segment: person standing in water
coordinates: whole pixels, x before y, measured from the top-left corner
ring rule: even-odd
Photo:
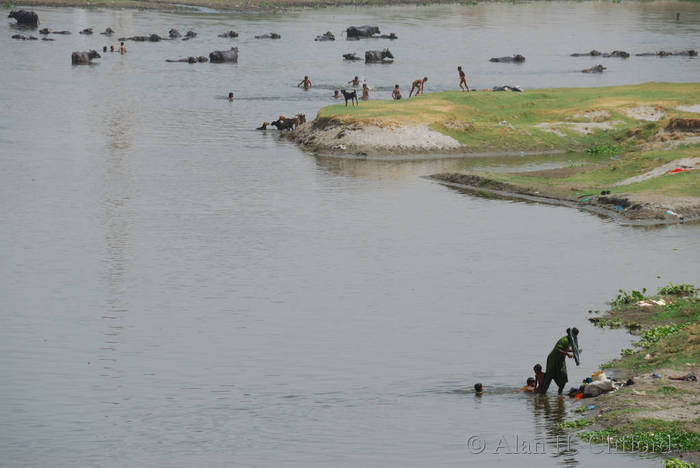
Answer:
[[[457,67],[460,79],[459,84],[460,89],[464,92],[465,91],[469,92],[469,88],[466,81],[466,76],[464,71],[463,71],[461,66]]]
[[[230,103],[231,102],[234,100],[234,94],[233,92],[229,92],[227,99]]]
[[[411,97],[414,90],[416,90],[416,96],[420,95],[418,94],[423,94],[424,88],[424,84],[428,81],[428,77],[424,77],[421,81],[421,79],[418,79],[413,81],[411,89],[409,93],[409,98]]]
[[[400,84],[396,84],[394,89],[392,92],[392,96],[393,100],[399,100],[402,98],[401,91],[399,85]]]
[[[565,358],[573,358],[572,349],[572,343],[570,343],[568,338],[570,331],[575,340],[580,330],[576,328],[566,330],[566,335],[557,341],[553,349],[548,356],[546,366],[546,371],[539,389],[540,393],[545,394],[553,379],[558,387],[558,394],[561,395],[565,386],[568,381],[568,376]]]
[[[306,91],[312,87],[312,83],[309,79],[308,76],[304,76],[304,79],[296,86],[299,87],[304,87],[302,88]]]
[[[124,42],[121,42],[119,51],[122,55],[126,53],[127,51]]]
[[[352,80],[348,81],[348,84],[352,84],[353,87],[357,87],[360,85],[360,81],[358,76],[355,76]]]
[[[361,99],[366,101],[369,100],[369,89],[366,83],[363,83],[362,88],[362,95]]]

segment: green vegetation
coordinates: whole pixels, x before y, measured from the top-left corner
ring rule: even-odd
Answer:
[[[620,451],[624,450],[642,452],[646,451],[647,446],[649,452],[688,451],[695,451],[700,450],[700,434],[684,429],[680,423],[665,421],[657,419],[646,418],[621,427],[596,431],[586,431],[576,434],[583,440],[598,443],[608,444]]]
[[[676,458],[671,458],[665,462],[664,467],[667,468],[697,468],[697,465],[695,463],[687,462],[683,460]]]
[[[658,295],[679,296],[696,296],[696,291],[694,285],[688,284],[682,284],[676,285],[669,283],[668,285],[659,289]]]
[[[633,290],[629,292],[620,289],[618,295],[612,302],[613,305],[618,306],[635,303],[641,301],[645,299],[646,288],[643,288],[641,292],[636,290]]]
[[[430,124],[431,128],[454,138],[474,152],[499,151],[526,151],[588,149],[593,153],[603,155],[615,154],[653,135],[668,124],[668,120],[645,123],[628,115],[628,110],[644,105],[664,108],[668,118],[685,115],[674,108],[681,104],[700,101],[700,83],[646,83],[639,85],[593,88],[546,89],[528,91],[521,93],[497,92],[442,92],[399,101],[371,101],[354,108],[341,105],[328,106],[319,111],[319,117],[352,123],[376,121],[386,124]]]
[[[557,427],[561,429],[580,429],[588,426],[593,423],[593,420],[587,419],[579,419],[577,420],[569,421],[557,424]]]

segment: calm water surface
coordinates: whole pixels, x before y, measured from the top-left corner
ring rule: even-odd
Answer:
[[[668,282],[700,282],[700,225],[634,229],[566,208],[474,198],[419,177],[474,165],[512,170],[523,162],[517,158],[404,160],[323,158],[304,153],[272,132],[255,132],[252,128],[279,115],[304,112],[311,118],[334,90],[357,74],[378,90],[372,97],[388,97],[392,86],[428,74],[428,91],[456,89],[456,64],[465,66],[471,86],[482,88],[505,83],[525,86],[593,86],[650,81],[693,81],[700,75],[700,61],[682,57],[615,59],[569,58],[572,51],[624,49],[633,52],[700,47],[700,11],[694,3],[546,3],[535,4],[344,9],[257,14],[182,14],[125,10],[38,9],[44,27],[74,31],[51,42],[12,40],[9,22],[0,23],[0,318],[0,466],[347,466],[580,465],[622,466],[657,465],[658,460],[619,455],[597,455],[581,442],[556,449],[557,425],[575,407],[570,401],[513,394],[569,325],[582,328],[583,364],[569,369],[575,383],[631,342],[625,332],[597,330],[586,323],[588,309],[598,309],[621,288],[655,288]],[[77,35],[86,26],[102,32],[109,25],[121,36],[193,29],[200,35],[190,42],[128,43],[128,55],[107,54],[93,67],[70,67],[70,53],[111,43],[101,35]],[[167,64],[164,59],[203,54],[233,45],[240,47],[239,65]],[[342,53],[389,46],[398,59],[391,67],[342,63]],[[549,442],[546,455],[493,454],[500,439],[515,434],[524,440]],[[339,32],[349,25],[368,23],[399,35],[399,41],[344,41]],[[580,156],[533,157],[526,168],[556,167]],[[488,57],[516,53],[528,57],[522,66],[488,63]],[[465,442],[472,435],[488,443],[485,453],[472,454]],[[610,70],[595,77],[576,71],[602,61]],[[313,43],[313,37],[331,29],[341,41]],[[281,32],[281,41],[254,41],[253,34]],[[294,87],[306,73],[315,87],[306,93]],[[468,391],[479,380],[488,391],[481,399]],[[237,41],[215,37],[230,28],[241,33]],[[239,97],[233,104],[222,99],[231,89]]]

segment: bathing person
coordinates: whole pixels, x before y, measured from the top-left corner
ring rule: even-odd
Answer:
[[[126,48],[123,41],[122,43],[121,41],[119,51],[122,55],[126,53],[127,52]]]
[[[480,395],[483,394],[483,385],[480,383],[476,383],[474,386],[475,393],[476,395]]]
[[[428,77],[424,77],[422,80],[420,79],[415,80],[412,84],[411,90],[410,90],[409,94],[409,98],[411,97],[414,90],[415,88],[417,97],[419,94],[423,94],[424,86],[425,83],[428,79]]]
[[[234,94],[233,92],[229,92],[227,99],[230,102],[232,102],[234,98]]]
[[[542,384],[545,374],[542,370],[542,366],[538,362],[533,368],[533,369],[535,373],[536,387],[536,391],[540,391],[539,390]]]
[[[359,77],[357,76],[355,76],[352,80],[348,81],[348,84],[352,84],[353,87],[358,87],[360,83]]]
[[[107,51],[107,46],[104,46],[103,48],[103,52],[106,53]]]
[[[392,92],[392,98],[395,100],[400,100],[402,97],[399,85],[397,84],[396,83],[395,87]]]
[[[334,96],[333,97],[334,99],[338,99],[341,98],[341,95],[339,90],[337,88],[334,92]]]
[[[567,335],[558,340],[553,349],[547,357],[546,371],[539,389],[540,393],[545,394],[553,379],[558,387],[558,394],[561,395],[565,385],[568,381],[568,377],[565,358],[573,358],[572,349],[572,345],[568,339],[569,332],[576,338],[580,331],[576,328],[566,330]]]
[[[306,91],[310,88],[312,87],[312,82],[309,80],[308,76],[304,76],[304,79],[296,86],[298,87],[302,87],[303,85],[303,89]]]
[[[461,66],[457,66],[458,71],[460,80],[459,82],[459,86],[462,91],[469,91],[469,88],[466,82],[466,76],[464,71],[463,71]]]
[[[110,48],[110,52],[113,52],[111,53],[115,52],[114,45],[111,45]]]
[[[369,98],[369,88],[368,88],[366,83],[363,83],[362,88],[362,95],[361,99],[367,101]]]
[[[529,377],[526,382],[526,386],[520,389],[515,393],[522,392],[535,392],[536,385],[536,381],[534,377]]]
[[[680,12],[676,12],[676,21],[680,21]]]

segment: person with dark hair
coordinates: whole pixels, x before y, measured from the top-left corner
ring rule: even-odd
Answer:
[[[119,51],[121,55],[126,54],[127,50],[126,49],[124,42],[120,42],[120,46]]]
[[[413,81],[410,92],[409,93],[409,99],[412,95],[414,90],[416,90],[416,96],[420,95],[418,94],[423,94],[425,82],[429,81],[428,80],[428,77],[424,77],[421,81],[421,79],[417,79]]]
[[[461,66],[457,67],[460,80],[459,82],[459,86],[462,91],[469,91],[469,88],[466,81],[466,76],[464,71],[463,71]]]
[[[400,84],[396,84],[394,89],[392,92],[392,96],[393,100],[399,100],[402,98],[401,91],[399,85]]]
[[[303,80],[296,86],[299,87],[303,87],[304,91],[308,91],[312,86],[312,83],[308,77],[309,76],[304,76]]]
[[[539,389],[540,393],[545,394],[553,379],[558,387],[558,394],[561,395],[565,386],[568,381],[568,377],[565,358],[573,358],[572,347],[568,337],[570,333],[576,339],[580,330],[576,328],[566,330],[566,336],[559,339],[550,353],[547,358],[546,371]]]
[[[114,45],[110,45],[110,51],[111,53],[115,52]]]
[[[107,50],[107,46],[104,46],[103,48],[103,52],[106,53],[108,49]]]
[[[536,385],[536,381],[534,377],[529,377],[526,382],[526,386],[518,390],[518,392],[535,392]]]
[[[229,92],[227,99],[230,103],[231,102],[234,100],[234,94],[233,92]]]
[[[535,373],[536,387],[536,391],[540,391],[539,390],[542,385],[543,379],[545,375],[545,374],[542,370],[542,366],[538,362],[533,368],[533,369]]]
[[[476,383],[474,386],[475,394],[478,395],[482,395],[483,393],[483,385],[480,383]]]

